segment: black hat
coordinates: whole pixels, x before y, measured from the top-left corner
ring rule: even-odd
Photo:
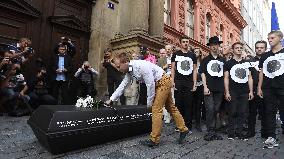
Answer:
[[[214,36],[209,39],[209,43],[205,44],[208,46],[210,46],[210,44],[219,44],[223,43],[223,41],[219,41],[219,38],[216,36]]]

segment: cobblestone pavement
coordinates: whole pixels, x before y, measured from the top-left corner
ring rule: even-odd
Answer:
[[[278,130],[279,147],[271,149],[264,149],[262,148],[264,140],[260,138],[260,134],[257,132],[257,136],[247,141],[236,140],[232,141],[225,138],[224,140],[214,141],[208,142],[202,139],[205,133],[197,133],[194,129],[192,135],[187,137],[186,142],[182,145],[175,144],[178,137],[178,133],[174,131],[174,125],[172,124],[164,126],[160,146],[156,148],[148,148],[139,144],[139,141],[147,138],[147,135],[129,138],[105,144],[58,155],[53,155],[46,151],[38,142],[31,129],[27,124],[28,117],[13,118],[11,117],[0,117],[0,159],[10,159],[14,158],[29,159],[47,158],[86,159],[114,159],[118,158],[123,159],[143,159],[147,158],[164,159],[170,158],[171,159],[181,158],[188,159],[194,159],[196,158],[201,159],[206,158],[215,159],[232,158],[237,159],[242,158],[259,159],[263,158],[278,159],[284,159],[284,135],[280,134],[280,130]]]

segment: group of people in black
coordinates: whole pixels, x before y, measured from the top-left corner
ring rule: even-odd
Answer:
[[[220,47],[223,42],[216,36],[210,38],[207,45],[210,49],[209,54],[200,53],[200,49],[189,50],[189,40],[186,36],[180,39],[181,45],[181,49],[173,53],[171,57],[171,73],[174,92],[175,102],[183,117],[188,128],[192,130],[192,125],[193,117],[195,117],[197,130],[202,131],[200,128],[200,114],[206,117],[206,122],[207,132],[203,139],[208,140],[218,140],[223,139],[218,128],[217,123],[227,116],[229,122],[226,124],[226,131],[228,139],[232,140],[236,139],[247,140],[255,136],[256,116],[261,120],[261,137],[266,139],[264,143],[266,148],[272,148],[278,146],[275,133],[276,129],[276,115],[279,110],[281,121],[284,122],[284,105],[283,101],[284,89],[284,50],[282,45],[283,35],[282,31],[271,31],[268,35],[270,50],[266,52],[267,48],[267,42],[263,41],[256,41],[255,46],[256,56],[248,55],[244,50],[244,44],[240,42],[236,42],[228,49],[223,49],[223,54]],[[201,112],[203,106],[206,112]],[[283,134],[284,132],[284,127],[282,123]]]

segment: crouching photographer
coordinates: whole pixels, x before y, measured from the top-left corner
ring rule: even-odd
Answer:
[[[30,93],[28,94],[30,98],[30,103],[32,107],[32,108],[36,109],[38,106],[43,105],[55,105],[56,103],[56,99],[50,95],[49,90],[47,79],[47,74],[45,66],[40,58],[36,60],[38,70],[34,79],[29,85],[29,89]]]
[[[26,91],[28,90],[24,76],[21,74],[20,69],[21,69],[20,65],[15,63],[12,64],[8,62],[7,63],[4,67],[5,67],[5,71],[3,68],[1,71],[0,96],[4,98],[0,99],[2,100],[2,109],[7,113],[12,116],[21,116],[29,113],[31,110],[28,104],[28,102],[30,98],[26,95]],[[22,107],[24,105],[29,107]],[[6,59],[4,58],[6,62],[7,61],[7,57]]]
[[[82,67],[78,69],[74,76],[80,80],[81,86],[81,91],[80,96],[84,97],[88,96],[88,95],[93,97],[94,98],[97,94],[97,90],[95,88],[95,79],[97,75],[98,77],[98,72],[93,68],[91,67],[89,62],[88,61],[84,61]]]

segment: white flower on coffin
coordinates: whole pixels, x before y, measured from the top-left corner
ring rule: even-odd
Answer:
[[[86,108],[87,107],[92,108],[93,104],[94,104],[94,100],[91,96],[87,96],[85,99],[80,97],[76,102],[75,106],[78,107],[82,107]]]

